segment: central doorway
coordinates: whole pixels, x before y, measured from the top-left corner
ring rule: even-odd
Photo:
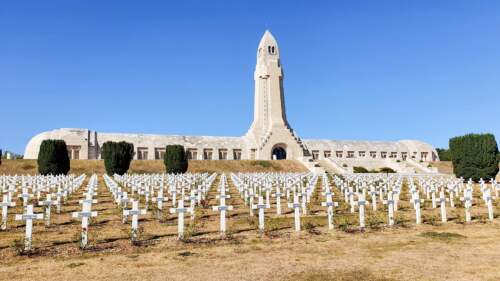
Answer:
[[[272,150],[272,160],[285,160],[286,158],[286,149],[282,146],[280,145],[276,145]]]

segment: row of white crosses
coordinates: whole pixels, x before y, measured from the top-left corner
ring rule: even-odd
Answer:
[[[316,183],[319,175],[299,173],[240,173],[238,174],[231,174],[231,178],[245,204],[249,207],[249,215],[254,216],[254,210],[258,210],[258,227],[260,232],[263,232],[265,228],[265,209],[271,208],[271,197],[275,198],[276,215],[282,215],[282,210],[281,200],[285,199],[287,202],[286,206],[294,211],[294,222],[296,231],[300,231],[300,215],[307,215],[307,206],[315,190]],[[283,195],[282,190],[285,192]]]
[[[86,176],[82,175],[76,178],[72,175],[68,176],[7,176],[0,176],[0,191],[3,195],[0,204],[2,211],[2,220],[0,230],[7,230],[8,212],[8,208],[17,206],[16,198],[20,199],[24,210],[30,202],[30,199],[34,198],[33,194],[37,194],[37,205],[43,206],[45,210],[44,215],[46,227],[50,225],[51,206],[57,205],[57,213],[59,213],[61,205],[72,192],[81,185]],[[46,198],[42,199],[43,193],[46,193]],[[30,194],[29,190],[33,191]]]
[[[457,179],[450,176],[440,175],[405,175],[397,174],[395,175],[351,174],[342,179],[338,177],[333,178],[337,186],[339,186],[348,203],[351,204],[351,212],[354,211],[355,200],[353,199],[355,196],[362,197],[368,184],[370,187],[370,192],[373,210],[376,211],[377,197],[375,196],[379,195],[383,203],[388,205],[388,225],[394,225],[394,216],[397,209],[402,184],[405,180],[409,187],[410,202],[415,211],[415,224],[421,224],[421,210],[424,200],[420,196],[422,193],[430,203],[432,208],[440,208],[441,222],[446,223],[448,219],[447,216],[447,204],[451,208],[455,208],[455,201],[462,192],[463,196],[459,199],[464,202],[466,223],[471,221],[471,211],[473,199],[473,189],[472,180],[469,180],[465,187],[463,183],[463,179]],[[490,179],[490,187],[483,180],[479,180],[481,197],[488,210],[488,218],[490,221],[494,219],[493,208],[493,201],[496,197],[492,196],[492,192],[497,192],[497,183]],[[362,220],[360,216],[360,225]]]
[[[122,208],[122,221],[124,224],[127,223],[127,218],[131,215],[131,238],[132,242],[136,242],[138,240],[139,218],[140,215],[145,215],[148,211],[145,209],[139,209],[139,200],[134,200],[133,198],[129,198],[127,192],[122,190],[122,187],[118,184],[110,177],[107,175],[103,175],[106,186],[113,196],[114,200],[118,207]],[[132,207],[131,209],[127,209],[128,203],[131,203]]]
[[[219,199],[219,205],[215,206],[212,207],[213,211],[219,211],[220,213],[220,233],[222,237],[225,237],[226,233],[226,212],[229,211],[233,210],[233,206],[229,205],[226,205],[226,199],[230,199],[230,195],[227,195],[226,192],[229,191],[227,187],[227,179],[225,174],[222,174],[221,176],[219,185],[217,191],[220,193],[217,195],[217,199]]]
[[[51,206],[56,205],[60,206],[60,199],[56,194],[57,199],[53,200],[51,191],[57,188],[59,193],[63,188],[67,197],[80,187],[85,178],[85,174],[76,178],[72,175],[66,176],[39,176],[16,176],[6,180],[6,176],[2,176],[0,180],[3,192],[8,193],[3,195],[2,205],[2,230],[5,230],[7,226],[6,224],[8,213],[8,207],[13,207],[17,204],[11,200],[14,198],[14,193],[18,190],[17,185],[21,185],[22,194],[19,194],[23,205],[24,213],[15,215],[16,220],[25,221],[24,251],[31,251],[32,245],[33,220],[45,219],[45,227],[50,226]],[[34,213],[33,205],[29,201],[28,186],[31,186],[32,191],[37,194],[38,204],[44,207],[44,213]],[[43,192],[47,195],[45,200],[40,200]],[[58,207],[58,212],[61,210]]]
[[[72,217],[77,219],[81,219],[81,240],[80,244],[81,248],[85,248],[88,243],[88,232],[89,222],[92,217],[96,217],[98,215],[97,211],[92,211],[92,204],[96,204],[97,200],[92,197],[97,196],[98,180],[97,175],[93,174],[89,180],[87,187],[83,194],[84,199],[78,201],[81,206],[82,204],[82,211],[78,212],[73,212]]]
[[[195,213],[195,207],[206,199],[206,195],[216,177],[215,173],[210,175],[206,174],[195,174],[173,175],[169,174],[137,175],[132,175],[128,174],[121,176],[115,175],[113,179],[107,176],[104,178],[107,186],[113,195],[117,204],[123,208],[123,221],[126,222],[128,216],[132,217],[131,231],[133,240],[137,239],[138,221],[138,216],[146,213],[149,207],[150,200],[156,203],[158,219],[162,217],[162,212],[164,208],[164,204],[170,199],[170,206],[169,210],[171,214],[177,213],[178,229],[178,235],[179,239],[184,239],[184,219],[185,213],[189,213],[193,221]],[[139,202],[142,196],[146,205],[144,209],[139,209]],[[132,205],[132,209],[126,210],[129,201]],[[186,199],[189,203],[189,207],[185,207]],[[129,193],[123,190],[129,190]]]

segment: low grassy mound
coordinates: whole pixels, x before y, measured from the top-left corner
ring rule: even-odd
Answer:
[[[257,160],[190,160],[188,172],[307,172],[307,170],[300,162],[293,160],[267,161]],[[37,160],[18,159],[20,160],[4,160],[0,168],[0,174],[38,174]],[[105,173],[105,169],[103,160],[71,160],[71,168],[70,173],[80,174],[84,173],[89,174],[96,173],[101,174]],[[165,173],[165,167],[162,160],[132,160],[128,173]]]

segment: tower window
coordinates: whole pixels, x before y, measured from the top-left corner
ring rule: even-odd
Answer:
[[[272,50],[272,54],[276,53],[275,52],[275,47],[273,45],[271,49]]]
[[[271,53],[271,46],[268,46],[268,52]]]

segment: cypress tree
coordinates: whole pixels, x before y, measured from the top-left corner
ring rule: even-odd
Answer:
[[[184,147],[181,145],[167,145],[164,157],[164,162],[166,169],[166,173],[175,173],[173,174],[181,173],[185,173],[188,168],[188,162]]]
[[[452,160],[451,155],[451,153],[449,149],[447,149],[437,148],[436,150],[438,154],[440,161],[450,161]]]
[[[499,170],[498,166],[499,162],[498,147],[495,138],[492,134],[470,134],[456,137],[450,139],[449,144],[453,165],[454,172],[457,177],[462,177],[466,180],[470,178],[476,182],[481,178],[487,180],[495,177]]]
[[[112,175],[116,174],[121,175],[125,174],[129,168],[134,155],[134,148],[133,144],[125,142],[126,141],[116,142],[108,141],[103,144],[101,154],[104,161],[106,172],[108,175]]]
[[[64,140],[45,140],[41,143],[37,161],[39,173],[43,175],[58,175],[62,174],[66,175],[70,169],[70,162],[69,158],[66,144]]]

